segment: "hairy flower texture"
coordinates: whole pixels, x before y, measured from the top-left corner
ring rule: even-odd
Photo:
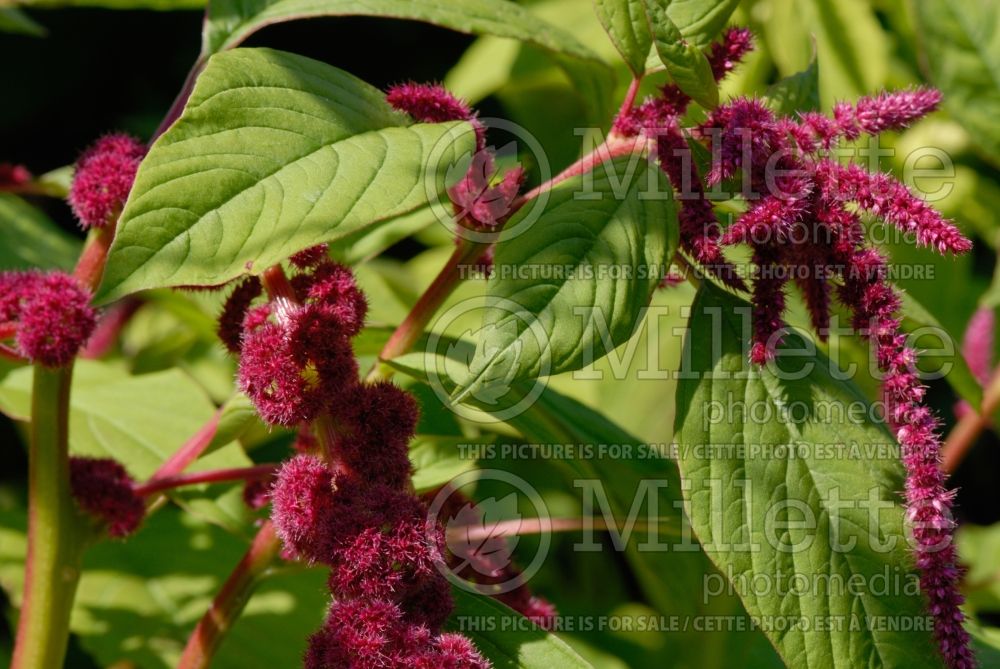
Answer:
[[[133,481],[123,466],[115,459],[105,458],[70,457],[70,483],[72,496],[81,509],[105,523],[109,535],[116,538],[126,537],[134,532],[141,524],[145,514],[145,505],[143,499],[135,493]]]
[[[995,318],[993,309],[988,307],[980,307],[974,314],[969,322],[963,338],[962,353],[973,375],[981,385],[986,386],[993,372]]]
[[[291,306],[285,305],[279,314],[272,302],[246,310],[258,291],[252,282],[239,285],[228,302],[220,320],[220,335],[226,333],[228,346],[239,346],[240,362],[238,378],[241,389],[250,397],[262,418],[272,424],[292,427],[311,420],[357,383],[358,369],[350,340],[363,326],[367,303],[348,268],[322,260],[309,271],[293,277],[292,283],[302,302]],[[239,338],[232,329],[232,323],[241,311],[245,313]]]
[[[485,147],[476,153],[465,176],[447,191],[462,224],[477,229],[492,230],[498,227],[510,214],[512,205],[524,180],[524,171],[519,166],[508,171],[494,183],[498,171],[496,167],[493,152]]]
[[[68,200],[75,214],[84,228],[103,227],[118,214],[125,202],[131,189],[140,163],[146,152],[146,146],[135,138],[125,134],[110,134],[100,139],[84,152],[78,160]]]
[[[14,164],[8,162],[4,162],[0,164],[0,191],[4,190],[15,189],[28,183],[32,180],[33,176],[27,168],[22,165]]]
[[[885,257],[865,244],[861,213],[912,235],[916,243],[943,253],[964,253],[972,245],[953,224],[888,174],[870,173],[859,165],[837,163],[825,154],[837,141],[902,128],[936,107],[941,98],[936,91],[918,89],[863,98],[856,105],[838,104],[832,117],[810,112],[797,118],[779,118],[757,99],[736,99],[718,107],[691,134],[695,139],[713,143],[711,164],[705,182],[716,183],[741,175],[751,188],[743,193],[747,209],[718,240],[705,232],[714,217],[709,203],[684,202],[680,221],[683,246],[701,264],[716,257],[715,245],[748,244],[753,254],[751,362],[762,365],[772,358],[784,324],[785,290],[791,276],[802,291],[814,326],[822,337],[829,323],[830,298],[833,291],[851,313],[856,330],[873,341],[879,367],[884,373],[883,387],[888,421],[903,449],[908,515],[916,542],[915,555],[941,650],[949,668],[962,669],[973,666],[960,610],[951,515],[952,497],[939,466],[939,441],[936,418],[922,403],[925,391],[914,368],[917,356],[900,330],[900,300],[889,281]],[[695,182],[691,190],[698,193],[698,175],[670,157],[685,140],[678,130],[666,146],[661,132],[660,163],[679,192],[685,177]],[[699,212],[695,219],[686,210]]]
[[[696,261],[729,285],[742,290],[747,288],[733,266],[724,258],[719,242],[722,230],[710,200],[706,197],[697,167],[694,163],[689,146],[674,122],[672,127],[659,129],[657,137],[657,160],[679,194],[680,207],[678,215],[681,245]]]
[[[414,433],[419,416],[419,408],[413,397],[388,381],[370,384],[359,384],[343,395],[335,410],[344,432],[337,445],[338,464],[341,470],[371,483],[378,483],[401,489],[405,487],[413,472],[408,453],[408,444]]]
[[[315,267],[328,260],[328,252],[329,248],[327,244],[324,243],[308,247],[290,256],[289,261],[293,266],[299,269],[307,269]]]
[[[350,269],[342,265],[324,259],[313,263],[309,272],[303,272],[293,277],[292,284],[296,291],[297,297],[321,319],[325,319],[339,328],[345,336],[352,337],[358,334],[363,327],[368,307],[367,300],[362,291],[358,288],[353,274]]]
[[[325,246],[298,252],[290,262],[299,271],[264,304],[252,306],[262,287],[252,278],[237,286],[223,310],[219,333],[240,357],[238,381],[266,422],[298,428],[297,453],[282,465],[269,491],[249,484],[244,491],[247,504],[255,508],[271,503],[271,518],[286,557],[330,566],[328,585],[334,600],[325,626],[311,637],[305,666],[314,668],[413,667],[426,660],[432,666],[489,667],[473,648],[437,634],[453,608],[449,582],[443,575],[444,533],[440,526],[428,521],[425,504],[408,490],[412,470],[407,451],[419,417],[419,406],[410,395],[389,382],[361,383],[350,340],[363,326],[368,304],[349,269],[327,260]],[[309,424],[322,416],[324,423]]]
[[[239,282],[230,294],[225,303],[218,324],[217,332],[220,339],[230,352],[237,354],[241,351],[242,344],[244,319],[253,301],[262,294],[263,288],[259,279],[255,276],[249,276]]]
[[[311,562],[325,562],[331,552],[332,538],[330,534],[334,525],[337,506],[334,495],[332,470],[324,461],[313,455],[299,454],[286,461],[279,470],[270,492],[272,507],[271,517],[277,534],[286,548],[293,554]]]
[[[97,321],[95,311],[90,305],[91,294],[74,278],[61,272],[43,273],[35,271],[0,273],[0,324],[14,322],[16,342],[20,353],[31,360],[47,367],[59,367],[70,363],[93,332]]]
[[[305,669],[489,669],[490,663],[481,656],[470,640],[460,634],[450,633],[433,635],[426,627],[407,621],[403,612],[392,603],[378,600],[357,600],[345,599],[336,601],[331,607],[325,625],[310,638],[305,660]]]
[[[475,130],[477,138],[477,149],[482,150],[485,145],[485,129],[477,118],[476,113],[464,102],[460,100],[441,85],[410,82],[392,86],[387,93],[386,99],[391,106],[406,113],[420,122],[437,123],[462,120],[470,122]]]

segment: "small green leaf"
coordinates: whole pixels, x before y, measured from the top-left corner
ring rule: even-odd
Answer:
[[[770,107],[776,112],[783,115],[793,115],[797,112],[816,111],[820,110],[820,95],[817,59],[814,57],[807,68],[802,71],[782,79],[770,87],[767,92],[767,99]]]
[[[46,28],[32,19],[32,18],[20,9],[13,7],[2,7],[0,10],[0,32],[14,33],[27,35],[37,37],[44,37],[47,33]]]
[[[79,254],[80,242],[61,230],[43,213],[16,195],[0,192],[0,270],[38,268],[72,269]]]
[[[586,59],[595,59],[593,52],[568,33],[553,25],[543,21],[515,3],[507,0],[448,0],[444,3],[413,0],[210,0],[203,38],[203,53],[207,55],[237,46],[258,30],[269,25],[310,17],[359,15],[422,21],[465,33],[494,35],[528,42],[552,51]]]
[[[470,593],[459,589],[454,589],[456,607],[449,624],[450,628],[469,636],[475,643],[477,648],[492,662],[495,669],[583,669],[593,667],[555,635],[525,623],[522,615],[489,597]]]
[[[1000,133],[995,122],[1000,115],[1000,6],[990,0],[952,0],[948,2],[914,2],[920,35],[919,44],[923,47],[924,59],[932,81],[944,94],[943,106],[975,137],[975,145],[983,156],[995,165],[1000,164]]]
[[[509,221],[495,251],[495,272],[488,284],[484,329],[461,394],[479,393],[520,380],[577,369],[627,340],[633,333],[648,301],[677,245],[677,225],[672,193],[660,170],[643,158],[620,158],[598,167],[593,173],[567,181],[552,190],[544,212],[533,222],[531,208],[523,209]],[[542,273],[534,271],[544,267],[559,271]],[[522,222],[531,226],[521,231]]]
[[[613,43],[635,76],[642,76],[645,71],[645,64],[652,45],[652,37],[645,13],[644,4],[645,0],[593,0],[597,15]]]
[[[825,356],[811,353],[806,340],[793,333],[784,345],[796,353],[779,359],[787,370],[749,369],[746,354],[748,304],[706,283],[694,302],[685,351],[691,372],[682,376],[677,393],[677,426],[678,462],[686,483],[685,496],[692,525],[707,553],[732,582],[750,614],[765,620],[800,620],[800,626],[763,628],[789,666],[830,667],[941,667],[907,542],[899,495],[903,474],[894,439],[873,423],[853,421],[849,408],[869,406],[851,382],[835,378]],[[879,583],[888,573],[894,584],[881,589]],[[789,578],[802,585],[788,589]],[[856,585],[842,588],[833,584],[850,582]]]
[[[739,4],[739,0],[667,0],[667,13],[671,21],[679,30],[685,41],[699,48],[705,48],[718,36]],[[647,2],[664,2],[664,0],[647,0]]]
[[[669,3],[659,0],[647,0],[646,4],[647,16],[653,37],[653,43],[664,66],[676,85],[694,100],[703,106],[710,109],[718,105],[719,99],[718,86],[706,56],[695,44],[685,41],[680,29],[671,19],[668,12]]]
[[[197,83],[181,118],[155,143],[140,168],[112,246],[98,300],[107,301],[138,290],[179,285],[216,285],[249,271],[261,271],[305,247],[343,237],[375,223],[416,209],[445,188],[445,177],[463,155],[473,151],[473,133],[468,123],[414,124],[387,104],[382,93],[341,70],[300,56],[263,49],[241,49],[213,56]]]

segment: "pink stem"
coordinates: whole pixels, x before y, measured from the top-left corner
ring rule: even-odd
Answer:
[[[222,409],[218,409],[209,421],[203,426],[168,459],[160,467],[153,475],[150,480],[162,479],[175,476],[181,472],[197,459],[212,442],[218,430]]]
[[[271,476],[279,466],[275,463],[247,467],[211,470],[176,475],[152,479],[134,489],[135,493],[141,496],[145,496],[166,490],[184,486],[205,483],[213,483],[265,479]]]

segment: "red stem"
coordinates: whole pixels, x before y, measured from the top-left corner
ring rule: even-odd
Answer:
[[[381,360],[390,360],[409,351],[423,333],[428,323],[462,278],[461,267],[478,259],[487,248],[486,244],[462,241],[456,248],[437,276],[417,301],[402,323],[398,326],[384,346],[379,355]]]
[[[618,113],[617,118],[620,118],[630,111],[634,105],[641,84],[642,78],[640,77],[634,77],[626,93],[625,97]]]
[[[646,140],[639,138],[630,138],[612,137],[588,154],[584,156],[554,177],[521,196],[512,205],[512,211],[516,211],[530,201],[564,181],[591,171],[596,167],[617,157],[644,152],[647,147]]]
[[[141,496],[146,496],[166,490],[184,486],[205,483],[216,483],[234,481],[244,481],[269,478],[279,466],[276,462],[248,467],[211,470],[181,474],[159,478],[153,478],[145,483],[134,488],[135,493]]]
[[[191,634],[178,664],[178,669],[206,669],[225,635],[236,621],[248,601],[252,591],[268,568],[279,554],[280,542],[270,521],[265,521],[253,540],[249,549],[215,597],[209,609],[199,622]]]
[[[102,278],[107,258],[107,254],[115,235],[115,223],[110,223],[106,226],[101,228],[93,228],[89,236],[73,273],[74,277],[93,292],[98,288]]]
[[[151,477],[150,481],[172,477],[178,475],[200,456],[212,442],[217,432],[222,412],[221,408],[215,412],[210,420],[204,425],[168,459],[163,463]]]

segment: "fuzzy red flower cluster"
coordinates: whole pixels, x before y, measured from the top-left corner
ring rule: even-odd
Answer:
[[[831,300],[834,296],[852,313],[854,329],[874,343],[882,378],[887,419],[903,449],[903,461],[907,471],[906,498],[916,544],[915,555],[941,651],[949,667],[963,669],[975,665],[962,622],[951,509],[953,493],[947,490],[939,464],[938,421],[922,402],[925,391],[915,368],[917,355],[900,329],[900,298],[889,280],[886,256],[866,244],[862,213],[912,235],[914,242],[942,253],[964,253],[972,246],[958,229],[889,174],[872,173],[858,165],[841,163],[826,154],[840,141],[900,129],[935,109],[941,98],[937,91],[921,88],[863,98],[854,104],[839,103],[830,117],[813,111],[794,118],[777,115],[760,99],[739,98],[718,107],[688,135],[711,146],[711,163],[704,176],[698,173],[679,122],[689,100],[669,85],[659,98],[647,101],[618,120],[616,131],[628,135],[643,133],[656,141],[658,161],[679,193],[682,249],[730,285],[740,288],[743,282],[721,255],[722,245],[748,245],[753,259],[751,362],[768,363],[782,339],[787,284],[793,281],[800,287],[817,333],[824,338],[829,330]],[[749,187],[746,212],[723,232],[704,188],[741,176]],[[710,59],[717,78],[751,46],[747,32],[733,28],[713,50]]]
[[[111,458],[70,457],[70,482],[71,492],[78,506],[83,510],[106,524],[108,533],[111,537],[122,538],[132,534],[140,526],[145,515],[146,508],[142,497],[135,492],[134,482],[122,464]]]
[[[117,216],[125,202],[132,187],[139,165],[147,150],[145,144],[130,135],[118,133],[104,136],[87,149],[78,159],[68,201],[83,228],[104,227]]]
[[[349,270],[328,260],[324,246],[296,254],[291,263],[299,270],[288,282],[293,295],[271,295],[266,304],[252,305],[262,288],[255,278],[236,286],[221,316],[220,332],[229,347],[240,354],[239,382],[265,421],[295,427],[315,420],[314,429],[328,429],[328,452],[317,453],[318,440],[300,439],[299,452],[283,464],[270,491],[271,517],[287,557],[330,566],[328,585],[334,600],[323,627],[311,636],[305,662],[308,669],[398,669],[413,667],[451,667],[455,669],[485,669],[490,666],[466,637],[440,632],[453,607],[449,584],[442,574],[444,539],[440,526],[429,520],[425,504],[408,490],[412,471],[407,449],[420,415],[412,396],[389,382],[361,383],[350,340],[362,327],[367,305]]]
[[[477,146],[470,165],[464,177],[448,190],[460,225],[476,230],[495,231],[512,212],[512,205],[524,181],[524,170],[518,167],[509,170],[501,176],[496,164],[494,151],[486,146],[485,128],[472,110],[440,85],[407,83],[391,87],[386,98],[393,107],[408,114],[418,121],[433,123],[461,120],[468,121],[476,132]]]
[[[15,271],[0,273],[0,331],[13,334],[19,354],[46,367],[60,367],[69,364],[91,335],[96,324],[96,315],[90,304],[91,294],[75,278],[60,272]]]

